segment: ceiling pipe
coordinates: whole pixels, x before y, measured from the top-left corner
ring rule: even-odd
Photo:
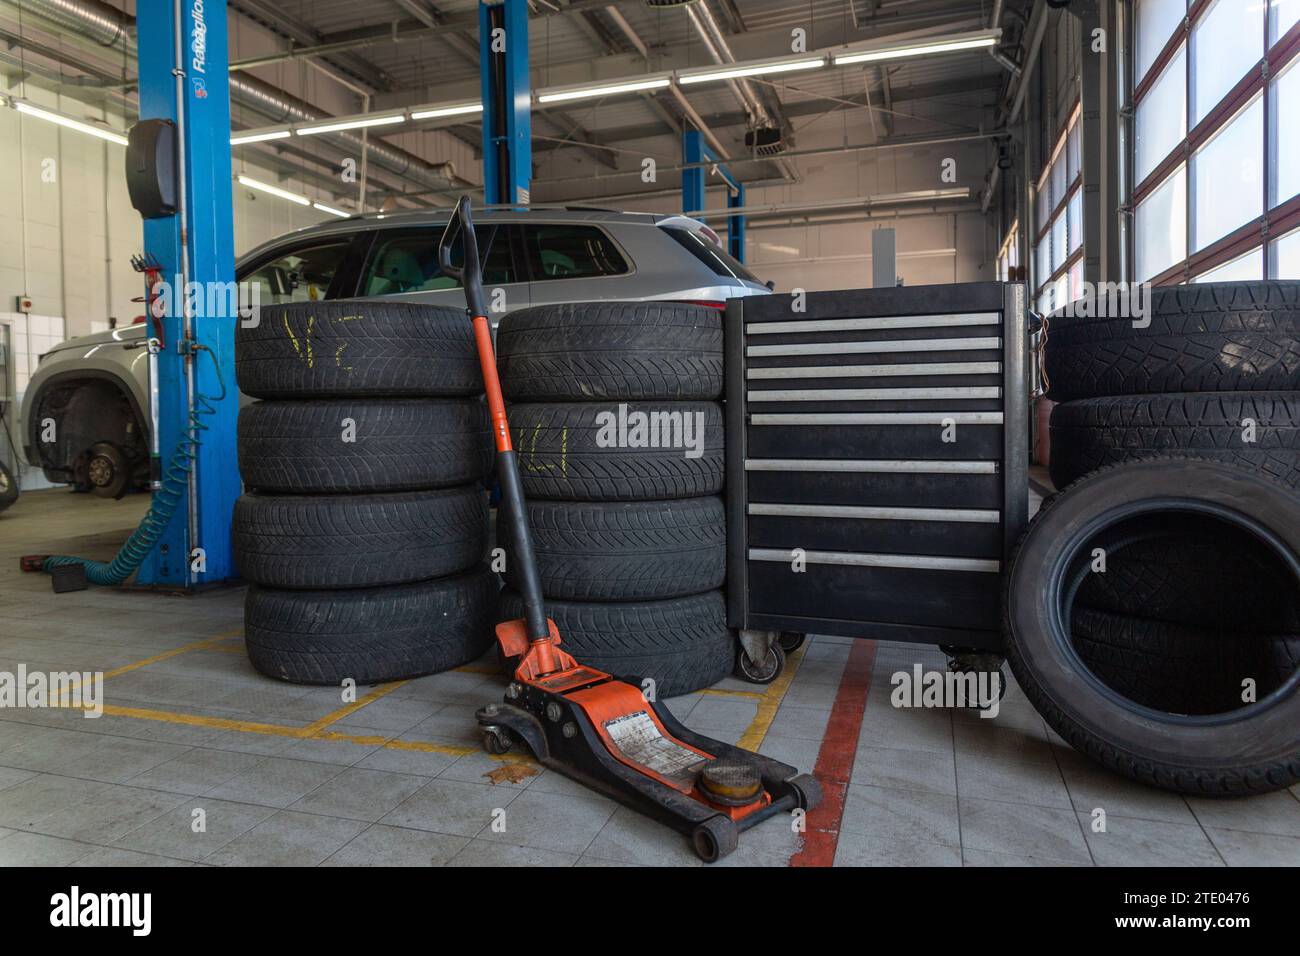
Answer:
[[[708,5],[708,0],[697,0],[686,5],[687,17],[703,43],[711,58],[718,64],[730,64],[737,62],[718,23]],[[743,108],[749,113],[755,126],[781,130],[783,138],[790,125],[783,118],[773,114],[762,101],[751,82],[746,77],[726,81]],[[797,173],[789,162],[777,156],[771,157],[787,180],[798,180]],[[686,100],[674,84],[673,89],[680,104]],[[726,150],[709,143],[717,153],[725,154]],[[697,123],[697,127],[703,132],[707,128]]]
[[[119,49],[129,54],[135,54],[135,18],[98,0],[21,0],[2,0],[28,14],[34,14],[67,32],[79,34],[104,47]],[[347,156],[352,151],[368,150],[370,161],[392,175],[436,191],[452,190],[464,185],[450,162],[430,163],[407,151],[381,141],[364,143],[360,137],[347,131],[319,137],[330,141]],[[331,118],[329,114],[254,76],[230,74],[229,81],[231,99],[279,123],[325,120]]]

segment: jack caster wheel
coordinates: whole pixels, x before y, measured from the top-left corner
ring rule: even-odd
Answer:
[[[692,832],[692,841],[697,856],[706,863],[712,863],[728,855],[735,850],[738,844],[738,829],[732,821],[718,814],[697,825]]]
[[[789,631],[782,631],[778,637],[778,643],[786,654],[792,653],[803,645],[806,640],[806,634]]]
[[[481,740],[483,748],[488,754],[501,755],[509,752],[513,745],[507,732],[497,728],[483,728]]]
[[[743,648],[738,651],[735,670],[735,676],[754,684],[769,684],[778,678],[783,671],[786,661],[785,652],[779,643],[773,643],[769,649],[767,655],[759,665],[755,665],[749,658]]]
[[[820,783],[810,774],[799,774],[786,782],[795,793],[797,807],[806,810],[810,810],[816,807],[821,803],[823,794]]]

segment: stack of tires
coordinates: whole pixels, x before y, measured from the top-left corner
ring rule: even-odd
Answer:
[[[722,587],[725,578],[726,534],[722,492],[724,480],[722,389],[722,315],[714,308],[664,303],[589,303],[535,307],[506,315],[499,327],[497,353],[546,605],[568,648],[581,662],[622,677],[653,680],[660,698],[685,693],[716,683],[732,669],[736,643],[726,624]],[[500,618],[522,617],[512,541],[501,540],[506,556]]]
[[[1300,283],[1273,281],[1182,286],[1152,290],[1147,317],[1083,317],[1067,312],[1049,317],[1045,367],[1055,407],[1051,419],[1051,474],[1059,492],[1044,504],[1014,562],[1006,603],[1013,670],[1037,706],[1062,735],[1117,769],[1163,787],[1202,793],[1253,793],[1300,780],[1300,748],[1291,718],[1274,729],[1254,702],[1294,698],[1300,661],[1300,554],[1294,552],[1300,509]],[[1070,671],[1072,654],[1090,674]],[[1095,679],[1107,689],[1097,696],[1089,689]]]
[[[236,503],[232,524],[234,559],[249,585],[245,615],[246,652],[256,669],[277,679],[308,684],[377,683],[443,671],[475,659],[490,647],[499,583],[484,563],[488,539],[488,506],[483,479],[491,470],[494,452],[470,326],[461,310],[384,302],[347,300],[264,307],[258,324],[237,331],[235,364],[240,390],[259,400],[240,409],[237,450],[246,493]]]

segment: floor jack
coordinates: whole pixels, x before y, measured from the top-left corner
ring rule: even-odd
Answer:
[[[557,625],[546,617],[516,459],[513,451],[484,300],[477,246],[468,197],[462,197],[440,241],[439,258],[443,273],[461,280],[472,319],[495,439],[503,518],[514,541],[514,560],[519,562],[525,618],[498,624],[496,634],[504,660],[519,661],[502,703],[485,705],[476,714],[487,751],[502,755],[517,743],[525,744],[540,762],[690,836],[699,858],[711,863],[735,850],[741,832],[770,817],[816,806],[822,795],[817,782],[794,767],[695,733],[682,726],[662,704],[647,699],[638,684],[580,664],[562,648]],[[451,252],[458,233],[463,243],[463,265],[454,265]]]

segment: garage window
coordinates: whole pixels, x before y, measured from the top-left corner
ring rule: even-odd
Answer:
[[[1300,280],[1300,229],[1296,229],[1270,243],[1270,252],[1269,273],[1273,278]]]
[[[1130,239],[1134,278],[1164,284],[1248,271],[1257,278],[1278,276],[1268,237],[1291,231],[1300,219],[1300,132],[1294,118],[1300,110],[1300,68],[1294,67],[1300,48],[1300,0],[1217,0],[1189,3],[1184,0],[1139,0],[1136,6],[1134,84],[1129,99],[1134,105],[1132,160],[1136,181],[1132,194],[1133,222]]]
[[[1040,311],[1049,312],[1066,304],[1072,297],[1071,269],[1082,263],[1083,244],[1080,118],[1080,109],[1076,106],[1065,128],[1056,141],[1038,183],[1037,212],[1038,230],[1035,244],[1036,300]]]

